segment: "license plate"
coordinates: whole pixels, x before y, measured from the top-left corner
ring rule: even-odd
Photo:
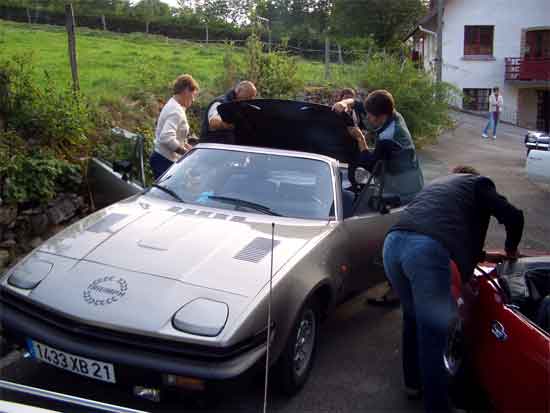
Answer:
[[[115,377],[114,366],[111,364],[83,357],[62,351],[28,338],[27,343],[28,349],[34,358],[54,366],[71,372],[77,374],[99,380],[112,383],[116,383]]]

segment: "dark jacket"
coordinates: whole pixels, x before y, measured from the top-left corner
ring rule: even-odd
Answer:
[[[382,160],[386,161],[386,166],[384,184],[384,193],[399,195],[402,205],[410,202],[423,187],[424,183],[423,175],[417,158],[414,144],[411,135],[401,114],[395,112],[382,127],[376,131],[376,145],[374,151],[364,151],[360,153],[357,164],[364,167],[369,170],[372,171],[377,161]]]
[[[227,103],[235,100],[236,96],[234,91],[232,90],[222,96],[220,96],[213,100],[208,106],[203,117],[201,129],[201,141],[209,143],[220,143],[233,144],[235,141],[235,137],[233,129],[221,130],[210,130],[209,127],[208,113],[213,104],[218,103]]]
[[[468,280],[472,274],[476,265],[484,256],[483,249],[490,219],[493,215],[506,229],[507,236],[505,249],[515,251],[522,237],[524,221],[523,213],[512,205],[501,195],[496,190],[494,183],[487,177],[464,174],[455,174],[434,180],[419,193],[403,212],[399,221],[389,231],[399,230],[410,231],[426,235],[438,241],[445,246],[460,270],[463,280]]]

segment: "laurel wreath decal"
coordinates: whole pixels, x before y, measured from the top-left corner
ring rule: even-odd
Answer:
[[[125,295],[128,289],[128,282],[122,278],[113,276],[104,276],[106,277],[99,278],[90,283],[87,288],[83,293],[83,297],[85,302],[91,305],[100,306],[108,305],[118,301]],[[103,283],[114,283],[118,285],[116,289],[105,287]],[[98,296],[107,296],[104,298],[98,298]]]

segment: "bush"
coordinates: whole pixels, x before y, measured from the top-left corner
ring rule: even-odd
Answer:
[[[57,158],[50,152],[40,149],[30,149],[21,138],[16,135],[14,131],[0,132],[0,197],[4,203],[23,203],[40,204],[49,201],[60,191],[78,191],[81,181],[81,174],[79,166]]]
[[[79,95],[74,93],[69,89],[59,91],[51,81],[46,88],[39,88],[34,81],[32,61],[28,56],[19,56],[10,60],[0,61],[0,146],[0,197],[3,202],[40,204],[49,201],[60,191],[77,191],[82,180],[81,168],[78,162],[82,157],[88,155],[89,145],[86,133],[92,130],[92,111]]]
[[[68,88],[59,90],[50,80],[45,88],[39,88],[35,82],[33,74],[32,57],[19,55],[10,60],[0,62],[0,106],[3,110],[0,114],[3,118],[6,129],[11,129],[31,145],[47,148],[62,157],[72,159],[86,154],[88,145],[86,134],[93,126],[91,109],[81,97]]]
[[[420,146],[425,143],[434,141],[443,128],[451,126],[452,122],[449,116],[449,108],[451,100],[460,92],[450,84],[443,83],[438,85],[430,75],[416,68],[412,62],[407,59],[403,60],[393,55],[376,54],[367,63],[359,65],[357,75],[360,86],[369,91],[380,89],[386,89],[395,97],[396,108],[404,117],[416,143]]]
[[[298,76],[298,67],[296,59],[287,55],[283,52],[278,52],[264,53],[260,40],[254,34],[247,40],[246,59],[246,66],[244,70],[244,77],[255,83],[262,98],[271,98],[286,99],[295,98],[298,92],[303,86],[302,82]]]

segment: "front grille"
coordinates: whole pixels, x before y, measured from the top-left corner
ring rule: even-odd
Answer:
[[[171,341],[163,339],[122,332],[104,328],[100,328],[77,322],[32,304],[5,290],[0,290],[0,302],[4,305],[27,316],[40,321],[55,329],[75,337],[93,339],[99,342],[109,344],[123,344],[129,351],[133,348],[159,352],[165,355],[172,354],[178,356],[190,357],[197,360],[214,361],[222,361],[233,358],[266,342],[267,331],[263,331],[244,341],[229,347],[221,348]]]

